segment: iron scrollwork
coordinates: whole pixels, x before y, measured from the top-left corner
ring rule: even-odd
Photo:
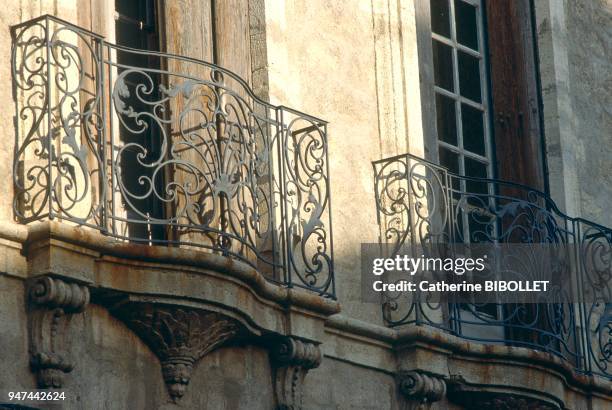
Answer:
[[[581,266],[583,273],[583,287],[585,294],[585,301],[591,301],[584,307],[584,316],[588,361],[593,367],[594,371],[608,376],[612,375],[612,241],[612,231],[585,221],[580,221],[581,240],[580,255]]]
[[[13,48],[12,61],[18,111],[18,137],[14,159],[15,215],[21,223],[56,218],[91,227],[121,240],[156,245],[196,247],[239,259],[262,271],[269,279],[290,286],[299,286],[333,298],[334,294],[326,121],[258,99],[242,78],[220,66],[186,57],[122,47],[106,42],[102,37],[49,15],[13,27]]]
[[[16,147],[13,172],[16,191],[13,203],[15,214],[19,220],[26,221],[59,216],[86,224],[100,225],[103,203],[92,200],[91,193],[94,188],[99,190],[101,196],[105,196],[105,185],[97,183],[105,178],[102,154],[102,137],[105,131],[105,125],[103,120],[101,67],[99,61],[101,37],[90,35],[59,25],[51,29],[51,21],[42,19],[18,27],[13,32],[13,75],[18,106],[17,117],[20,125],[19,142]]]
[[[568,287],[551,282],[554,297],[528,304],[478,303],[455,302],[451,296],[446,303],[432,303],[418,294],[389,292],[383,295],[383,316],[388,325],[397,326],[409,324],[431,326],[467,339],[488,343],[501,343],[541,350],[562,357],[582,372],[593,372],[611,378],[612,345],[612,230],[580,218],[571,218],[559,211],[553,201],[543,193],[525,186],[503,181],[457,175],[438,165],[409,154],[374,161],[374,183],[382,254],[392,256],[400,250],[418,248],[424,253],[438,255],[441,248],[452,253],[463,244],[494,244],[498,247],[513,246],[525,251],[521,254],[522,270],[503,272],[518,280],[537,280],[541,271],[552,272],[553,278],[568,278],[572,283]],[[554,266],[549,266],[531,249],[544,248],[550,253]]]

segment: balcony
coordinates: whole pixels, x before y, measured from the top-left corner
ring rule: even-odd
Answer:
[[[103,233],[120,241],[168,247],[195,248],[235,258],[259,270],[269,280],[287,287],[301,287],[333,299],[334,287],[326,121],[283,106],[274,106],[257,98],[244,80],[222,67],[187,57],[124,47],[107,42],[102,36],[48,15],[13,27],[12,66],[15,98],[17,102],[17,129],[14,169],[14,213],[21,224],[54,219]]]
[[[544,244],[555,247],[561,255],[568,256],[562,265],[572,282],[571,286],[578,294],[577,301],[564,294],[558,299],[526,304],[477,303],[453,302],[452,294],[447,303],[435,303],[397,292],[383,295],[383,316],[389,326],[413,325],[433,327],[461,338],[483,343],[525,347],[550,353],[561,358],[578,372],[612,378],[612,230],[589,221],[564,215],[545,194],[527,187],[498,180],[473,178],[457,175],[440,166],[409,154],[374,161],[375,189],[381,248],[391,254],[398,252],[402,246],[421,246],[424,252],[435,252],[434,247],[440,244]],[[523,278],[529,279],[526,270]]]

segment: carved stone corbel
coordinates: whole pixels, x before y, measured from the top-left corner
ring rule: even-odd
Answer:
[[[61,388],[63,384],[63,375],[73,370],[73,364],[67,356],[69,341],[66,336],[72,315],[83,312],[89,303],[90,297],[89,289],[85,286],[74,283],[68,283],[60,279],[44,276],[36,279],[28,286],[29,303],[30,353],[30,364],[32,369],[37,375],[38,387],[43,388]]]
[[[297,410],[302,408],[303,392],[303,385],[304,379],[309,370],[318,367],[321,362],[321,353],[319,348],[316,344],[300,340],[290,337],[283,337],[275,342],[270,352],[270,356],[273,369],[274,385],[274,389],[276,400],[278,410]]]
[[[413,370],[399,373],[397,378],[398,388],[400,393],[406,400],[409,407],[416,408],[422,408],[426,405],[440,400],[444,398],[446,394],[446,383],[444,379],[440,377]]]
[[[121,320],[141,338],[158,358],[161,363],[163,378],[166,384],[168,392],[172,400],[176,402],[183,396],[190,381],[195,364],[204,356],[239,334],[241,330],[240,322],[221,314],[204,310],[186,307],[137,302],[124,305],[112,313]]]

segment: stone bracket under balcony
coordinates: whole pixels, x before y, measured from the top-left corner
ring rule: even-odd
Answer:
[[[29,348],[31,369],[36,374],[38,387],[43,389],[54,388],[62,388],[64,384],[64,375],[71,372],[74,367],[76,359],[72,357],[70,349],[71,341],[71,321],[75,315],[81,314],[86,308],[90,300],[89,288],[74,281],[67,281],[49,276],[40,276],[30,281],[27,286],[28,302]]]
[[[23,254],[27,260],[28,276],[34,278],[52,277],[67,283],[78,283],[83,292],[91,293],[91,303],[102,306],[134,332],[160,360],[163,376],[171,399],[177,401],[185,392],[193,369],[208,353],[226,344],[257,343],[269,347],[272,357],[274,344],[270,340],[294,340],[301,346],[319,352],[316,346],[322,342],[325,322],[329,316],[339,311],[338,303],[311,292],[284,287],[271,283],[255,269],[234,259],[197,250],[174,247],[160,247],[120,242],[89,229],[52,221],[28,226],[27,238],[23,244]],[[303,375],[321,361],[318,353],[319,359],[297,364]]]
[[[319,346],[315,343],[290,337],[283,337],[277,339],[272,345],[270,352],[270,357],[273,369],[273,377],[274,389],[277,405],[277,409],[281,410],[290,409],[302,409],[303,401],[303,386],[305,377],[310,370],[317,368],[321,364],[322,356]]]

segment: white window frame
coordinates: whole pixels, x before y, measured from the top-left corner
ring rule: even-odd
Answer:
[[[455,105],[457,140],[457,146],[442,141],[438,138],[438,148],[443,147],[459,155],[460,159],[459,166],[460,175],[465,175],[464,157],[470,158],[485,163],[487,167],[487,177],[491,179],[494,174],[493,166],[492,139],[490,128],[490,112],[488,103],[489,97],[488,70],[484,37],[484,24],[482,0],[457,0],[475,6],[477,15],[478,45],[479,52],[457,42],[456,35],[455,0],[445,0],[449,3],[450,39],[433,32],[431,33],[432,39],[451,47],[452,51],[453,71],[453,92],[449,91],[434,84],[435,95],[440,94],[449,98],[453,99]],[[461,104],[465,104],[483,111],[483,129],[485,149],[485,156],[465,150],[464,145]],[[481,90],[481,103],[474,102],[460,95],[458,56],[459,50],[474,57],[478,58]]]

